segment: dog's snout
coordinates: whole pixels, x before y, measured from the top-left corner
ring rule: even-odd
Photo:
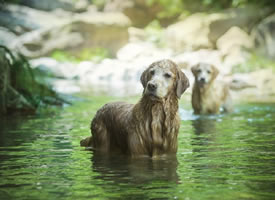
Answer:
[[[148,85],[148,89],[151,91],[155,91],[157,89],[157,85],[154,83],[149,82]]]
[[[203,77],[202,76],[199,80],[200,82],[205,83],[206,79]]]

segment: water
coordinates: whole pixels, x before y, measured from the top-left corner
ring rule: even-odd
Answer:
[[[182,119],[179,137],[179,147],[177,156],[155,160],[144,158],[132,160],[125,156],[116,155],[111,156],[96,154],[79,147],[79,140],[90,134],[89,127],[90,120],[100,106],[113,98],[97,97],[89,101],[79,102],[72,106],[55,112],[51,111],[33,116],[14,116],[1,118],[0,137],[0,199],[24,199],[28,200],[37,199],[157,199],[182,199],[186,200],[217,199],[275,199],[275,104],[244,104],[236,106],[235,112],[227,115],[195,116],[188,105],[181,105],[181,115]],[[130,99],[134,103],[137,99]]]

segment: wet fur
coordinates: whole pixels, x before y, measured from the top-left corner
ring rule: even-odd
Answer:
[[[221,110],[224,112],[231,112],[232,110],[232,104],[229,87],[225,82],[220,81],[216,80],[216,78],[219,72],[217,68],[216,67],[212,65],[212,70],[210,76],[210,81],[207,83],[205,83],[204,87],[201,87],[199,83],[197,75],[198,71],[197,70],[200,64],[197,65],[192,67],[192,72],[195,77],[195,80],[192,91],[192,106],[195,114],[219,114]]]
[[[91,128],[92,136],[81,141],[81,146],[89,147],[104,152],[117,152],[130,155],[133,157],[143,155],[154,157],[165,154],[175,154],[177,151],[177,138],[180,125],[180,119],[178,115],[178,100],[181,95],[189,85],[189,81],[182,71],[170,60],[163,60],[150,65],[148,69],[144,71],[141,77],[141,81],[144,87],[143,95],[137,104],[129,104],[121,102],[112,103],[108,103],[98,110],[91,124]],[[151,97],[145,93],[146,87],[151,78],[149,71],[151,68],[157,65],[161,66],[167,64],[175,76],[173,83],[173,87],[170,89],[165,97],[159,99]]]

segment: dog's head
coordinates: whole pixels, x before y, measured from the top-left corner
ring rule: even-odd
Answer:
[[[189,81],[185,74],[179,69],[175,63],[170,60],[162,60],[153,63],[142,73],[141,80],[144,90],[144,95],[147,95],[153,99],[160,99],[164,98],[173,93],[179,98],[189,86]]]
[[[197,84],[201,87],[203,87],[208,84],[212,82],[217,76],[219,72],[217,68],[213,65],[205,63],[199,63],[191,68],[191,70],[194,76],[195,76],[195,80]]]

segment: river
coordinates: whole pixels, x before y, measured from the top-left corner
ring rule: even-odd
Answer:
[[[180,110],[182,121],[178,140],[179,144],[178,152],[176,157],[153,160],[146,158],[132,160],[125,156],[117,156],[98,155],[79,146],[79,141],[90,134],[89,129],[90,121],[99,107],[108,101],[118,100],[118,97],[92,97],[85,100],[75,102],[72,106],[44,111],[34,115],[14,115],[0,118],[0,199],[6,200],[13,199],[21,199],[32,200],[43,199],[47,200],[54,199],[142,199],[181,199],[185,200],[218,199],[256,199],[275,199],[275,104],[260,104],[246,103],[236,104],[234,113],[223,115],[201,116],[193,115],[189,104],[181,101]],[[122,98],[129,102],[135,102],[138,98]]]

